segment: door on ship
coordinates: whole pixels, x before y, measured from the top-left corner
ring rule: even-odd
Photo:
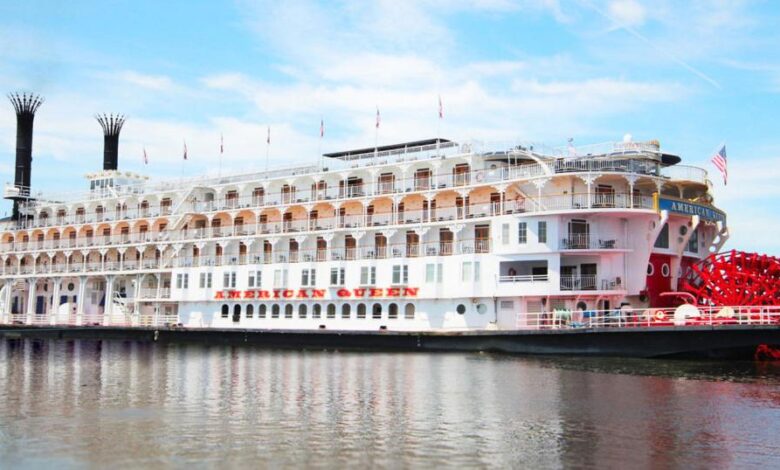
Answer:
[[[241,312],[241,306],[237,304],[235,304],[233,310],[232,321],[237,324],[240,320]]]

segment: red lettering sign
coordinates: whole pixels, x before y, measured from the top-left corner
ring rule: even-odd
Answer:
[[[325,290],[321,289],[312,289],[312,298],[324,298],[325,296]]]
[[[406,297],[416,297],[418,294],[419,288],[417,287],[411,288],[406,286],[403,290],[403,296]]]
[[[251,299],[255,298],[255,291],[251,290],[246,290],[248,291],[244,291],[244,298],[247,299]]]
[[[342,288],[337,291],[337,296],[341,298],[347,298],[351,296],[350,290]]]
[[[221,291],[217,291],[215,294],[215,299],[224,299],[224,293]]]

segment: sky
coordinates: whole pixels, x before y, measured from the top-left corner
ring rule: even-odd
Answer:
[[[636,140],[658,139],[665,150],[681,155],[684,163],[704,167],[711,173],[717,205],[727,212],[731,238],[725,247],[780,255],[780,119],[780,2],[728,0],[532,0],[254,1],[30,0],[0,2],[0,91],[35,91],[47,99],[36,115],[32,191],[86,190],[83,175],[102,168],[102,131],[93,116],[97,113],[122,113],[129,117],[120,137],[119,168],[165,179],[264,168],[267,150],[271,167],[317,163],[320,151],[326,152],[441,136],[458,141],[536,142],[563,147],[571,137],[577,145],[616,141],[629,132]],[[0,175],[5,183],[13,180],[16,117],[9,102],[0,116]],[[724,141],[729,155],[729,179],[727,187],[709,160]],[[381,128],[375,135],[376,108],[381,111]],[[438,120],[439,95],[444,109],[444,119]],[[181,159],[185,140],[190,160]],[[319,139],[321,119],[325,124],[325,138]],[[219,158],[220,135],[224,141],[224,156]],[[269,127],[272,145],[265,148]],[[150,164],[142,163],[145,148]]]

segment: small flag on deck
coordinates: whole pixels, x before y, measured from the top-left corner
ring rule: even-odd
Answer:
[[[223,154],[224,152],[224,143],[223,134],[221,134],[220,137],[220,154]]]
[[[713,156],[711,161],[717,169],[721,172],[725,186],[727,183],[728,172],[727,171],[727,157],[725,143],[718,152]]]
[[[441,97],[439,94],[438,99],[438,111],[439,119],[443,119],[443,107]]]
[[[320,133],[320,137],[323,138],[324,136],[325,128],[324,124],[324,120],[322,119],[321,118]]]
[[[143,151],[143,157],[144,165],[148,165],[148,157],[147,152],[144,146]]]
[[[267,131],[267,144],[270,144],[270,126],[268,126]]]
[[[186,141],[184,141],[183,148],[183,158],[184,160],[188,160],[188,153]]]
[[[378,110],[378,106],[376,109],[376,128],[378,129],[380,126],[381,118],[379,108]]]

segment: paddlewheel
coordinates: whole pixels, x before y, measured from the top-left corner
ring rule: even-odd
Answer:
[[[697,263],[690,266],[681,280],[680,290],[692,294],[700,305],[719,306],[757,306],[780,305],[780,258],[733,250],[729,252],[713,254]]]

